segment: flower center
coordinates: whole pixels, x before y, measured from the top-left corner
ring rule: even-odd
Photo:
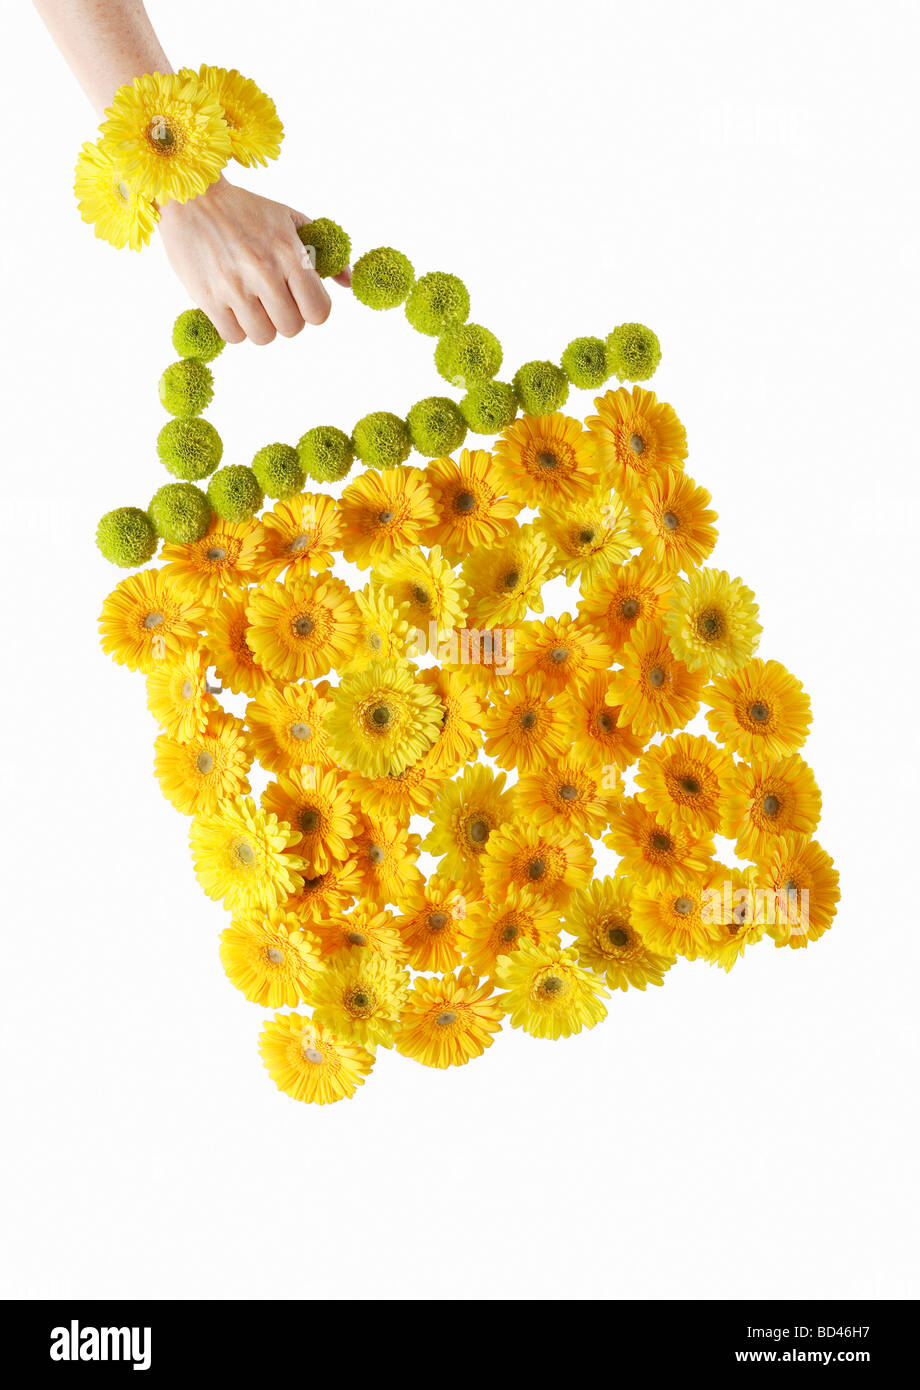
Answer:
[[[321,819],[320,814],[316,809],[307,809],[302,812],[300,819],[301,828],[306,833],[312,833],[318,828]]]
[[[603,733],[610,733],[614,727],[613,721],[610,715],[607,711],[601,711],[597,718],[598,726]]]
[[[380,651],[383,647],[383,639],[380,634],[376,632],[371,632],[368,637],[368,645],[375,651]]]
[[[550,660],[557,664],[560,664],[566,661],[569,655],[568,649],[563,647],[553,648],[550,654]]]
[[[673,906],[676,913],[681,916],[687,916],[692,913],[694,904],[692,899],[687,896],[680,896],[674,902]]]
[[[365,991],[359,989],[352,994],[351,1003],[353,1009],[360,1010],[367,1010],[371,1002],[370,995]]]
[[[476,500],[474,495],[469,492],[462,492],[456,498],[454,504],[455,512],[465,515],[472,513],[476,505]]]
[[[204,775],[208,774],[213,770],[214,764],[214,759],[212,754],[206,751],[200,751],[196,760],[196,765],[199,772]]]
[[[629,447],[635,455],[642,455],[646,447],[644,439],[637,433],[633,433],[630,438],[629,443]]]
[[[164,618],[162,614],[158,612],[148,612],[143,620],[143,626],[147,629],[152,629],[158,627],[164,622]]]
[[[725,626],[724,617],[718,609],[708,609],[701,613],[697,620],[697,629],[698,635],[707,641],[715,641],[724,635]]]
[[[569,802],[575,801],[578,797],[578,790],[573,784],[563,784],[559,790],[559,794],[562,799]]]
[[[351,946],[362,947],[367,944],[367,939],[364,934],[356,930],[346,933],[345,939]]]
[[[284,955],[283,951],[275,947],[273,947],[268,950],[267,955],[270,962],[276,965],[282,964],[284,960]]]
[[[658,689],[664,684],[666,677],[664,669],[658,665],[650,669],[648,676],[649,684]]]
[[[292,625],[295,633],[302,637],[308,636],[315,629],[315,623],[312,617],[308,615],[304,615],[294,620]]]
[[[446,1010],[439,1015],[436,1020],[437,1025],[441,1027],[446,1027],[456,1022],[458,1016],[456,1012]]]
[[[546,865],[544,859],[539,857],[534,859],[528,864],[527,871],[528,877],[532,880],[538,880],[544,876],[546,872]]]
[[[628,619],[634,618],[638,615],[640,607],[639,600],[635,597],[628,597],[621,602],[620,611],[622,617]]]
[[[438,932],[444,929],[448,921],[448,917],[446,913],[439,911],[429,915],[428,920],[428,927],[433,932]]]
[[[310,1063],[315,1065],[322,1064],[324,1060],[323,1055],[320,1051],[310,1046],[304,1044],[303,1049],[304,1056]]]
[[[672,847],[672,842],[670,836],[663,832],[654,832],[650,838],[650,842],[653,849],[659,853],[668,853]]]
[[[227,558],[227,551],[223,548],[219,546],[215,546],[208,549],[206,553],[206,557],[208,561],[215,563],[221,562]]]
[[[517,926],[513,923],[509,923],[503,927],[500,933],[500,939],[505,942],[512,942],[516,940],[519,934]]]
[[[468,831],[470,840],[475,844],[483,844],[488,840],[490,833],[490,827],[487,821],[481,818],[476,818],[470,822]]]
[[[187,700],[193,697],[194,689],[192,680],[186,679],[181,688],[181,694],[182,698]]]
[[[531,710],[526,710],[521,714],[519,722],[521,729],[528,730],[533,728],[537,721],[537,716],[535,711]]]
[[[551,452],[545,451],[538,454],[538,461],[541,467],[550,470],[555,469],[558,465],[558,458]]]
[[[368,849],[367,856],[371,863],[377,865],[383,862],[385,855],[385,850],[380,846],[376,844],[371,844]]]
[[[312,543],[312,537],[310,533],[301,533],[292,538],[287,548],[289,553],[296,554],[301,552],[308,548]]]
[[[388,509],[383,509],[378,515],[378,520],[381,525],[388,525],[394,520],[394,514],[392,510]]]
[[[416,603],[423,606],[430,603],[430,595],[426,589],[420,585],[416,585],[412,593]]]
[[[518,569],[513,569],[507,572],[503,581],[503,586],[507,589],[514,589],[520,584],[520,573]]]
[[[546,995],[553,996],[560,994],[564,988],[564,982],[561,978],[554,976],[550,976],[545,978],[540,987],[541,991]]]
[[[780,807],[780,801],[775,795],[769,794],[764,797],[763,804],[763,811],[766,816],[771,817],[775,817],[779,811]]]
[[[666,528],[670,530],[674,530],[678,528],[679,524],[679,518],[673,511],[666,511],[663,515],[663,521]]]
[[[301,722],[295,722],[290,727],[289,731],[292,737],[299,741],[309,741],[312,737],[312,729],[307,723]]]
[[[622,947],[628,944],[629,937],[627,932],[622,926],[616,926],[608,929],[608,939],[615,947]]]
[[[697,779],[691,776],[687,776],[681,779],[680,784],[681,790],[687,794],[693,796],[699,795],[701,791],[701,785]]]
[[[595,531],[590,528],[583,528],[578,535],[578,539],[580,543],[586,545],[591,543],[595,538]]]
[[[392,719],[391,710],[385,704],[381,704],[374,707],[371,713],[372,722],[377,726],[381,728],[386,727]]]
[[[162,115],[154,115],[149,122],[146,131],[147,140],[153,149],[160,155],[173,155],[177,153],[178,139],[178,133],[169,123],[167,118]]]
[[[749,709],[749,716],[754,722],[763,723],[769,719],[770,715],[770,711],[767,705],[761,702],[754,702]]]
[[[250,866],[256,862],[256,854],[251,844],[244,840],[239,840],[234,847],[234,852],[237,862],[242,865]]]

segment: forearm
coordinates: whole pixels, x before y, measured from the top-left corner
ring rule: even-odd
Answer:
[[[102,114],[118,87],[145,73],[172,71],[141,0],[33,0],[36,9],[93,106]]]

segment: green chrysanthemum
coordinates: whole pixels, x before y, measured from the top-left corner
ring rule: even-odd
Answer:
[[[319,218],[297,229],[299,237],[304,246],[313,248],[311,259],[318,275],[324,278],[340,274],[348,267],[351,251],[351,241],[347,233],[336,223],[328,218]]]
[[[569,381],[576,387],[582,389],[597,389],[610,377],[611,370],[605,341],[596,337],[580,337],[571,341],[562,354],[561,365]]]
[[[354,450],[358,458],[370,468],[389,468],[405,462],[411,451],[412,443],[406,422],[393,414],[381,411],[369,414],[361,419],[355,426],[353,434]]]
[[[159,384],[160,401],[167,411],[175,417],[186,418],[197,416],[207,407],[213,396],[213,376],[207,365],[193,358],[186,358],[169,365],[162,374]]]
[[[421,333],[431,336],[440,336],[449,329],[460,325],[466,321],[470,310],[470,298],[467,288],[457,276],[443,272],[430,272],[419,279],[410,293],[405,306],[406,317],[411,326]]]
[[[283,499],[302,492],[306,478],[297,449],[282,443],[275,443],[263,447],[255,455],[252,462],[252,470],[264,494],[273,499]]]
[[[658,337],[652,330],[639,323],[627,323],[618,326],[607,338],[606,343],[612,371],[620,381],[640,382],[649,379],[657,369],[661,358],[661,349]]]
[[[451,398],[432,396],[418,402],[408,411],[407,422],[413,446],[423,455],[432,459],[448,455],[462,444],[467,432],[467,426],[457,404]]]
[[[225,347],[225,342],[208,317],[202,310],[196,308],[185,311],[178,316],[174,324],[172,335],[173,345],[181,358],[191,358],[207,363],[215,359]]]
[[[244,465],[230,465],[213,474],[208,485],[207,495],[215,512],[220,519],[227,522],[243,522],[253,516],[262,506],[264,499],[263,491],[252,469]]]
[[[127,506],[108,511],[99,521],[96,533],[96,543],[103,556],[111,562],[124,568],[132,568],[146,563],[156,552],[158,539],[154,526],[148,514],[137,507]]]
[[[459,407],[470,430],[476,433],[489,435],[498,433],[512,423],[517,414],[518,408],[513,387],[509,384],[497,381],[488,381],[471,389],[460,401]]]
[[[446,380],[459,387],[469,389],[494,377],[501,365],[503,355],[500,343],[492,332],[479,324],[463,324],[457,328],[449,330],[439,338],[435,351],[435,365],[440,375]]]
[[[310,478],[320,482],[338,481],[347,476],[354,459],[354,451],[350,437],[334,426],[320,426],[307,431],[298,442],[297,449],[302,467]]]
[[[212,506],[207,496],[199,488],[188,482],[166,483],[155,493],[148,509],[149,516],[158,536],[172,544],[188,544],[198,540],[207,531],[212,515]]]
[[[352,273],[352,289],[357,299],[369,307],[378,310],[393,308],[404,302],[411,290],[414,282],[414,270],[412,264],[404,254],[392,248],[380,247],[365,253],[354,265]]]
[[[183,480],[195,482],[209,476],[219,465],[223,451],[222,441],[217,431],[209,421],[199,417],[185,419],[173,419],[163,426],[157,438],[157,450],[159,457],[170,473]]]
[[[560,409],[567,399],[569,388],[565,373],[561,368],[550,362],[536,360],[524,364],[513,377],[513,384],[516,398],[523,412],[528,415],[539,416],[551,414]]]

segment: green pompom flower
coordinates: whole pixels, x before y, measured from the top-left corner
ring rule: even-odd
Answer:
[[[170,543],[177,544],[187,544],[199,540],[208,529],[212,516],[212,506],[207,497],[199,488],[188,482],[166,483],[155,493],[148,509],[149,516],[158,536]]]
[[[304,246],[314,248],[311,260],[318,275],[324,278],[340,274],[348,267],[351,251],[351,241],[347,233],[336,223],[328,218],[319,218],[297,229],[298,235]]]
[[[414,269],[407,257],[393,248],[381,247],[365,253],[355,264],[352,271],[352,289],[357,299],[369,307],[378,310],[394,308],[405,301],[414,283]]]
[[[406,317],[411,326],[421,333],[431,336],[440,336],[449,329],[463,324],[469,315],[470,299],[467,288],[457,276],[443,272],[430,272],[419,279],[410,293],[405,306]]]
[[[661,358],[661,349],[658,337],[652,330],[639,323],[628,323],[617,326],[605,339],[612,371],[620,381],[640,382],[649,379],[657,369]]]
[[[107,560],[123,568],[132,568],[146,563],[155,554],[158,544],[158,538],[149,514],[136,507],[127,506],[108,511],[99,521],[96,533],[96,545]]]
[[[273,499],[283,499],[302,492],[306,478],[297,449],[285,444],[275,443],[262,447],[252,460],[252,469],[265,495]]]
[[[489,435],[498,433],[512,423],[517,414],[518,408],[514,390],[510,384],[492,380],[472,388],[460,401],[459,407],[470,430],[475,433]]]
[[[251,518],[262,506],[264,499],[263,491],[252,469],[244,465],[230,465],[219,470],[211,477],[207,491],[208,498],[215,512],[220,519],[227,522],[242,522]]]
[[[157,438],[157,451],[160,459],[170,473],[183,480],[195,482],[209,476],[219,465],[223,451],[222,440],[214,426],[204,418],[196,417],[187,419],[172,419],[163,426]]]
[[[580,337],[571,341],[562,354],[561,365],[569,381],[576,387],[582,389],[597,389],[608,379],[611,370],[606,345],[602,339],[595,337]]]
[[[448,455],[462,444],[467,432],[467,427],[458,405],[450,398],[434,396],[420,400],[408,411],[407,422],[410,436],[414,446],[419,453],[432,459]]]
[[[524,414],[535,416],[542,416],[559,410],[568,398],[569,388],[566,376],[562,369],[551,362],[535,360],[524,364],[513,377],[514,392]]]
[[[435,364],[439,374],[453,385],[466,389],[482,383],[495,376],[501,365],[503,353],[498,339],[486,328],[477,324],[465,324],[450,330],[439,338],[435,351]]]
[[[175,321],[172,334],[173,345],[180,357],[196,359],[202,362],[208,363],[217,357],[225,346],[225,342],[208,317],[201,309],[184,310]]]
[[[298,442],[297,451],[302,466],[308,477],[320,482],[338,481],[347,476],[354,459],[354,451],[350,437],[334,426],[318,426],[306,432]]]
[[[159,393],[160,401],[168,412],[177,418],[190,418],[201,414],[213,398],[213,376],[207,365],[193,358],[186,358],[169,365],[162,374],[159,383]]]
[[[390,468],[402,463],[408,458],[412,447],[409,431],[405,421],[388,412],[374,412],[364,417],[356,424],[353,434],[354,451],[357,457],[369,467]]]

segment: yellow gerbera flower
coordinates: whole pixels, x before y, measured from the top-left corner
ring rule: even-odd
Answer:
[[[267,581],[251,592],[247,610],[250,623],[247,640],[261,666],[277,678],[287,681],[320,676],[350,657],[360,629],[360,614],[351,591],[343,581],[333,576],[318,578],[306,574],[287,577],[286,583]]]
[[[347,859],[355,853],[359,826],[359,816],[341,773],[335,769],[319,772],[314,768],[294,770],[279,774],[277,782],[270,782],[263,792],[261,802],[263,809],[301,833],[294,849],[305,860],[307,873],[324,873],[331,863]]]
[[[571,742],[574,753],[599,766],[613,766],[622,771],[636,761],[644,746],[643,741],[627,724],[620,724],[621,706],[607,703],[607,692],[611,677],[605,672],[598,672],[579,689],[561,694],[557,701],[559,710],[566,722],[567,743]]]
[[[589,587],[578,605],[580,617],[586,624],[603,632],[615,652],[621,651],[639,624],[658,620],[663,616],[673,579],[646,557],[638,556],[625,564],[609,571],[601,580]]]
[[[493,470],[500,488],[522,505],[538,507],[548,504],[570,504],[586,498],[599,484],[595,437],[578,421],[559,412],[539,417],[524,416],[516,420],[503,431],[494,449]]]
[[[421,882],[422,878],[416,864],[421,840],[417,834],[409,834],[405,827],[363,812],[361,830],[356,840],[354,858],[363,886],[363,894],[376,902],[398,904],[401,898]]]
[[[256,577],[262,552],[264,534],[261,524],[253,520],[236,524],[226,523],[215,517],[204,536],[200,540],[187,544],[164,544],[161,554],[165,573],[174,580],[179,590],[206,604],[216,603],[222,592],[233,591],[247,585]]]
[[[735,769],[731,758],[706,738],[682,733],[649,748],[640,760],[636,778],[639,800],[657,817],[666,823],[676,821],[687,825],[692,831],[713,834],[719,831],[726,805],[726,799],[734,779]]]
[[[664,626],[674,653],[692,670],[702,668],[710,675],[727,674],[750,659],[759,641],[761,626],[757,620],[758,608],[752,591],[739,579],[731,579],[726,572],[703,568],[693,570],[687,580],[675,579],[671,595],[669,608],[664,618]]]
[[[208,897],[223,901],[228,910],[271,909],[297,891],[299,874],[305,871],[304,861],[291,851],[298,835],[288,826],[258,809],[250,797],[229,801],[214,812],[199,812],[191,823],[190,842],[196,875]]]
[[[407,651],[410,639],[410,625],[392,596],[373,580],[354,596],[363,623],[351,658],[339,668],[342,674],[364,671],[373,663],[388,660],[404,665],[408,664]]]
[[[283,905],[305,922],[310,928],[319,931],[319,924],[344,912],[348,907],[363,891],[362,879],[355,859],[350,859],[340,862],[333,862],[323,874],[312,874],[308,871],[297,875],[294,891]]]
[[[338,504],[344,525],[342,546],[345,559],[363,568],[376,564],[403,548],[418,544],[435,517],[434,507],[425,475],[420,469],[400,466],[383,471],[368,470],[344,490]]]
[[[620,872],[635,877],[639,882],[651,886],[671,884],[682,875],[703,875],[709,866],[714,847],[711,837],[698,834],[679,822],[664,823],[655,817],[636,797],[623,799],[618,808],[603,842],[621,856]]]
[[[460,674],[466,680],[476,686],[483,695],[498,693],[505,689],[510,674],[514,667],[514,627],[496,626],[482,630],[475,628],[455,629],[439,638],[438,655],[441,668],[451,673]]]
[[[219,707],[208,690],[204,656],[200,647],[190,647],[160,664],[147,677],[148,707],[163,731],[170,737],[181,741],[186,740],[203,731],[208,719]]]
[[[639,736],[645,738],[655,733],[668,733],[685,725],[698,712],[705,677],[702,672],[689,670],[674,654],[660,625],[656,623],[643,623],[634,632],[621,653],[622,666],[611,674],[607,692],[608,703],[620,706],[619,718]]]
[[[485,753],[505,769],[527,773],[560,757],[568,744],[565,716],[539,676],[512,678],[505,693],[493,692],[493,700],[482,721]]]
[[[804,948],[822,936],[832,924],[840,896],[838,872],[831,857],[818,842],[803,834],[782,839],[758,865],[761,871],[760,882],[770,895],[775,906],[775,921],[767,928],[776,945]]]
[[[468,909],[459,938],[459,946],[466,964],[479,976],[493,977],[500,958],[511,954],[525,942],[540,945],[559,946],[559,913],[546,897],[530,886],[522,887],[512,884],[497,898],[487,895],[472,903]]]
[[[597,672],[608,670],[613,662],[613,652],[609,643],[598,629],[565,613],[560,617],[524,622],[517,627],[515,635],[515,671],[523,676],[538,676],[548,692],[577,687]]]
[[[124,169],[127,179],[160,204],[172,198],[182,203],[199,194],[217,180],[233,149],[221,107],[203,82],[187,71],[182,74],[146,74],[119,88],[100,128],[103,149]]]
[[[348,785],[353,799],[363,808],[382,819],[407,826],[412,814],[425,814],[442,781],[442,774],[433,772],[427,764],[427,753],[422,759],[399,772],[375,778],[366,778],[357,773],[348,773]]]
[[[419,546],[404,549],[377,564],[375,576],[382,588],[393,600],[400,615],[413,631],[414,656],[419,656],[434,647],[439,629],[462,626],[470,593],[469,587],[443,556],[440,546],[434,544],[427,557]]]
[[[374,663],[365,670],[344,676],[332,695],[332,707],[326,718],[330,752],[343,768],[373,777],[399,772],[416,762],[435,741],[440,726],[441,712],[436,694],[409,669],[391,660]]]
[[[514,530],[492,547],[475,550],[463,562],[463,576],[473,591],[468,607],[468,622],[480,628],[520,621],[529,609],[539,613],[543,611],[541,587],[558,572],[555,553],[545,538],[538,533],[532,524]]]
[[[734,769],[734,780],[725,804],[724,834],[737,841],[736,849],[740,858],[762,861],[772,853],[779,839],[801,834],[811,837],[820,819],[822,798],[812,770],[797,753],[783,758],[750,766],[743,764]]]
[[[723,902],[721,908],[715,909],[715,919],[718,928],[716,938],[708,954],[709,963],[729,972],[744,954],[747,947],[755,944],[763,938],[768,921],[764,890],[759,887],[757,870],[751,867],[741,870],[718,865],[714,883],[722,883]]]
[[[630,390],[624,386],[594,401],[599,414],[585,421],[597,440],[598,463],[604,471],[605,481],[629,503],[633,494],[641,491],[650,475],[668,468],[680,470],[687,455],[686,430],[669,404],[657,401],[656,394],[637,385]]]
[[[515,811],[522,819],[542,827],[551,826],[555,830],[566,829],[572,833],[597,838],[607,825],[623,792],[622,780],[615,768],[587,760],[582,755],[571,755],[546,765],[531,775],[521,777],[512,790]]]
[[[322,680],[315,688],[308,684],[288,684],[281,687],[266,686],[255,700],[246,706],[246,722],[255,756],[267,771],[279,773],[311,766],[321,770],[330,766],[332,761],[327,749],[328,736],[323,723],[332,703],[327,697],[330,688],[328,682]]]
[[[151,199],[128,182],[120,166],[100,143],[83,143],[75,171],[74,190],[82,219],[93,226],[97,237],[120,249],[126,246],[136,251],[147,245],[159,219],[159,212]]]
[[[347,912],[338,913],[325,920],[317,920],[312,928],[320,945],[324,961],[355,950],[380,953],[402,963],[408,956],[393,914],[368,899],[363,899]]]
[[[288,1015],[276,1014],[274,1020],[263,1025],[259,1046],[264,1065],[280,1090],[298,1100],[320,1104],[330,1103],[353,1096],[373,1067],[374,1053],[351,1042],[341,1040],[316,1022],[294,1013]]]
[[[220,957],[226,973],[232,984],[251,1002],[270,1007],[296,1004],[310,999],[313,984],[321,966],[319,943],[315,937],[301,930],[297,918],[277,907],[269,912],[240,913],[220,936]]]
[[[303,493],[276,503],[273,509],[262,514],[263,542],[258,573],[264,578],[276,578],[284,571],[295,573],[326,570],[333,565],[333,552],[341,549],[341,540],[344,524],[338,512],[335,499],[324,494]]]
[[[439,667],[431,667],[419,672],[418,679],[435,693],[440,707],[440,722],[437,738],[425,754],[423,761],[426,768],[433,777],[450,776],[464,763],[477,756],[481,743],[481,730],[487,706],[474,684],[465,673],[458,671],[447,671]]]
[[[573,891],[589,881],[595,860],[588,837],[547,826],[535,826],[521,819],[514,819],[491,835],[481,865],[485,894],[499,898],[510,885],[533,887],[555,905],[562,906]]]
[[[416,979],[403,1008],[395,1041],[396,1051],[430,1067],[442,1068],[453,1065],[465,1065],[471,1059],[482,1055],[502,1026],[503,1010],[497,999],[490,999],[491,985],[481,984],[471,970],[465,968],[454,974],[448,974],[439,979]]]
[[[99,621],[102,649],[118,663],[148,675],[157,669],[160,663],[172,661],[198,642],[198,632],[205,619],[205,612],[199,603],[188,598],[161,569],[147,569],[122,580],[104,601]]]
[[[479,547],[491,547],[512,531],[519,506],[510,498],[501,496],[495,480],[491,455],[488,451],[462,449],[458,462],[444,456],[429,463],[425,471],[434,509],[434,518],[425,532],[423,544],[439,543],[445,556],[452,562],[460,561]]]
[[[711,495],[680,470],[669,469],[650,475],[631,498],[631,533],[635,543],[663,569],[669,571],[690,570],[702,563],[714,548],[719,533],[712,524],[717,518],[717,513],[710,509]]]
[[[718,925],[709,909],[709,892],[718,891],[721,885],[718,866],[710,864],[701,873],[685,868],[673,875],[666,884],[641,881],[636,884],[632,900],[632,919],[644,942],[650,950],[666,955],[680,955],[690,960],[710,956],[719,937]]]
[[[573,946],[580,964],[603,977],[610,988],[626,991],[631,987],[645,991],[648,984],[662,985],[665,972],[676,962],[676,955],[652,951],[639,934],[632,922],[632,901],[634,886],[627,878],[593,879],[588,887],[574,894],[566,908],[564,928],[575,936]]]
[[[363,1045],[392,1046],[400,1015],[406,1003],[410,976],[397,961],[386,955],[359,949],[340,954],[329,961],[314,985],[314,1019],[325,1027],[333,1028],[337,1035]]]
[[[165,797],[181,812],[188,814],[217,810],[224,802],[246,795],[250,789],[248,774],[253,754],[248,748],[243,722],[232,715],[219,709],[210,715],[204,730],[185,740],[176,740],[162,733],[155,742],[155,773]]]
[[[408,954],[410,966],[419,971],[449,971],[461,963],[461,954],[458,943],[468,910],[479,897],[481,889],[471,880],[441,877],[435,873],[427,882],[421,881],[410,888],[399,901],[401,915],[397,918],[396,925]]]
[[[460,876],[470,872],[479,879],[481,861],[493,833],[509,819],[511,812],[509,795],[504,790],[506,773],[495,774],[483,764],[475,764],[465,768],[457,778],[442,785],[429,811],[433,827],[425,839],[422,847],[436,857],[443,856],[439,869],[440,874]]]
[[[548,944],[537,945],[525,940],[512,955],[500,958],[496,971],[499,984],[507,990],[500,1001],[513,1027],[519,1027],[534,1036],[554,1039],[579,1033],[583,1027],[593,1027],[607,1015],[602,1001],[607,994],[599,979],[578,965],[574,948],[563,949]]]
[[[756,658],[729,675],[717,679],[703,691],[703,699],[711,708],[705,718],[717,738],[729,751],[749,760],[777,758],[795,751],[805,742],[812,719],[810,701],[800,681],[777,661]]]
[[[612,571],[628,560],[633,544],[627,517],[618,498],[611,491],[595,491],[586,498],[570,504],[543,506],[535,524],[537,529],[556,550],[568,585],[580,581],[583,590],[601,581]]]
[[[237,594],[227,594],[211,608],[203,644],[224,687],[234,693],[258,697],[274,684],[272,676],[262,668],[249,643],[250,622],[247,613],[248,594],[244,591]]]
[[[279,158],[283,129],[274,101],[250,79],[242,76],[238,70],[202,65],[199,70],[199,77],[220,104],[229,133],[232,157],[244,166],[266,165],[269,159]]]

